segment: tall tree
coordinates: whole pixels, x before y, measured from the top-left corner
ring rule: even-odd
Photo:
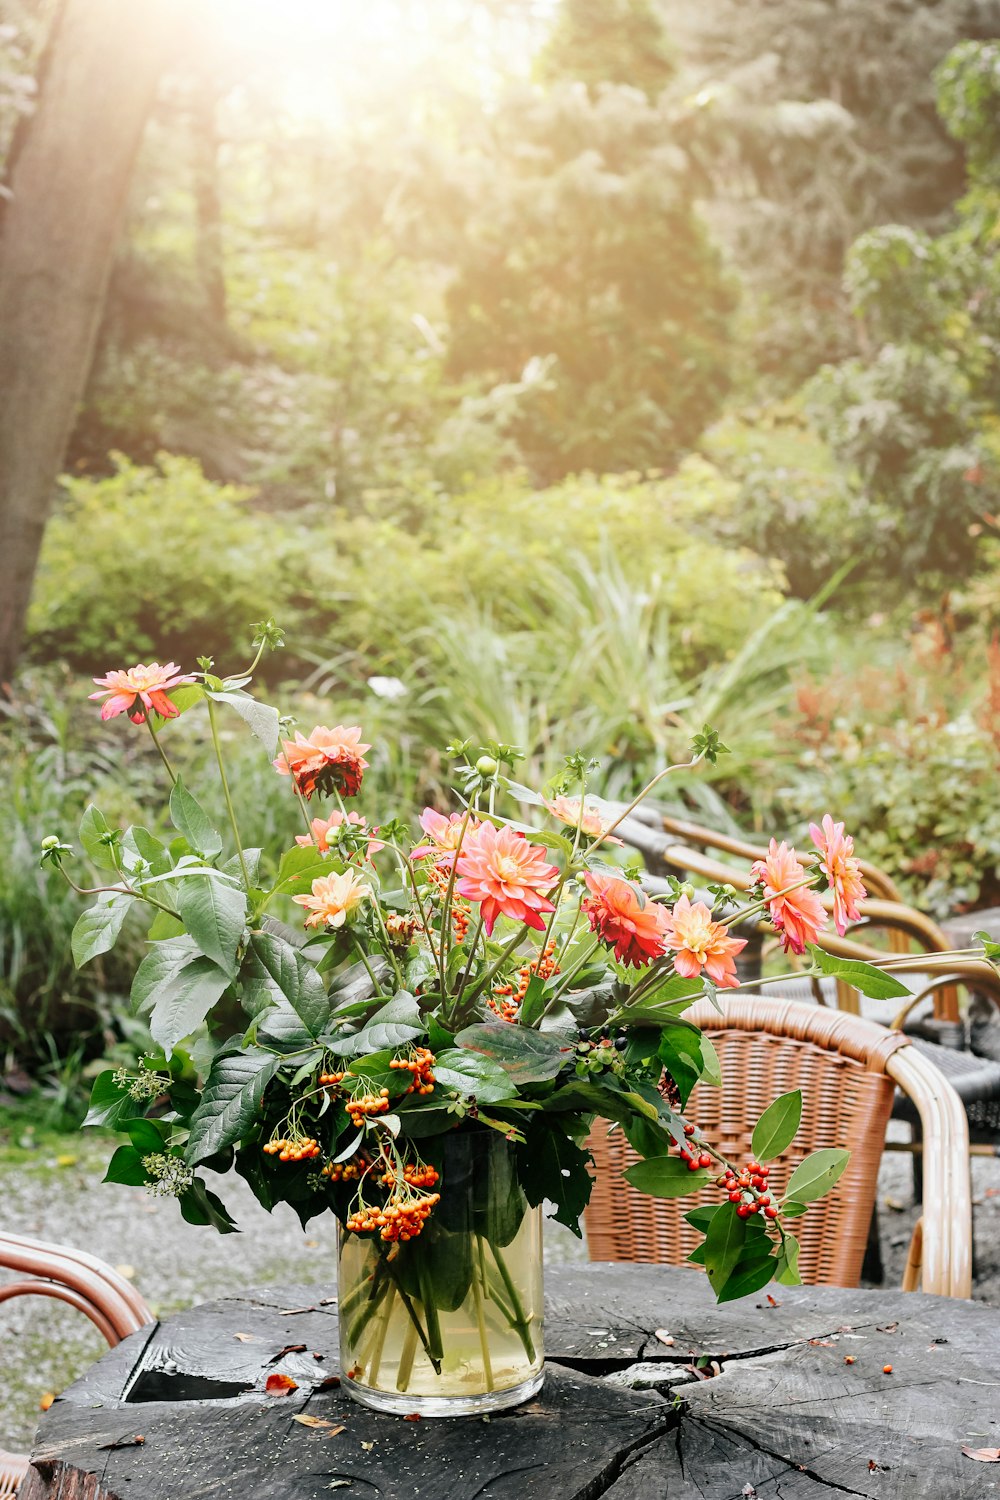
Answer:
[[[602,83],[626,84],[640,89],[653,99],[673,80],[677,64],[662,21],[651,0],[564,0],[552,34],[539,59],[539,74],[544,80],[571,79],[585,83],[591,89]]]
[[[16,664],[39,550],[55,486],[89,369],[134,163],[179,11],[166,0],[61,0],[42,59],[36,108],[15,136],[9,156],[3,217],[0,221],[0,684],[9,680]]]

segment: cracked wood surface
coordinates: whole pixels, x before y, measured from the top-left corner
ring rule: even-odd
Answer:
[[[1000,1466],[970,1461],[960,1449],[1000,1447],[1000,1313],[981,1305],[911,1294],[816,1288],[773,1288],[744,1302],[716,1308],[704,1277],[688,1269],[618,1265],[559,1269],[547,1291],[547,1381],[538,1399],[494,1417],[406,1422],[362,1409],[337,1389],[337,1305],[302,1287],[258,1290],[194,1308],[135,1334],[91,1368],[44,1416],[21,1500],[318,1500],[333,1493],[351,1500],[676,1500],[836,1500],[843,1495],[879,1500],[1000,1500]],[[653,1389],[630,1389],[628,1367],[641,1363],[677,1377]],[[275,1372],[289,1373],[299,1386],[289,1397],[267,1397],[263,1384]],[[297,1413],[317,1416],[344,1430],[311,1429],[291,1420]],[[694,1373],[700,1364],[722,1372],[707,1380]]]

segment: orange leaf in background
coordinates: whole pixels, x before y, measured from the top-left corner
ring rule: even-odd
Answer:
[[[48,1392],[41,1397],[39,1404],[39,1409],[44,1412],[49,1410],[54,1403],[56,1398],[54,1393]]]
[[[290,1376],[279,1373],[275,1373],[267,1377],[265,1387],[266,1393],[278,1396],[285,1396],[298,1389],[298,1385]]]
[[[988,1448],[972,1449],[963,1445],[961,1450],[964,1455],[975,1460],[985,1462],[1000,1462],[1000,1448]]]

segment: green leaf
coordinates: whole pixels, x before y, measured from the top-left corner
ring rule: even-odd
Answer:
[[[80,968],[93,958],[112,949],[116,943],[133,898],[125,893],[101,893],[95,900],[94,904],[81,914],[74,926],[71,938],[71,948],[76,967]]]
[[[868,963],[838,957],[810,944],[808,948],[811,959],[825,975],[843,979],[867,997],[878,999],[907,998],[912,994],[910,990],[890,974]]]
[[[309,1038],[315,1038],[331,1022],[332,1008],[322,978],[300,951],[278,936],[267,933],[253,934],[243,969],[243,1004],[251,1015],[261,1017],[263,1024],[272,1034],[288,1041],[291,1027],[281,1018],[280,1011],[288,1011]],[[267,1007],[274,1007],[279,1014],[271,1014]]]
[[[717,1296],[717,1302],[721,1304],[746,1296],[758,1291],[772,1280],[777,1269],[777,1259],[769,1250],[765,1252],[756,1251],[752,1254],[742,1256],[728,1276]]]
[[[685,1196],[707,1185],[711,1180],[711,1173],[703,1169],[693,1170],[677,1157],[659,1156],[633,1164],[625,1170],[624,1175],[627,1181],[639,1191],[657,1197],[672,1198]]]
[[[87,1126],[120,1129],[125,1121],[142,1115],[147,1103],[133,1100],[129,1094],[128,1085],[122,1087],[115,1082],[115,1071],[108,1069],[99,1074],[93,1086],[89,1109],[83,1124]]]
[[[124,1144],[116,1149],[109,1162],[103,1181],[107,1183],[116,1183],[131,1186],[143,1186],[150,1180],[149,1175],[142,1163],[140,1155],[132,1145]]]
[[[592,1160],[590,1153],[578,1146],[550,1116],[539,1113],[532,1115],[526,1128],[524,1144],[517,1146],[517,1175],[529,1203],[534,1207],[547,1200],[555,1204],[554,1218],[580,1236],[580,1217],[589,1200],[593,1184],[587,1165]]]
[[[706,1233],[712,1221],[722,1204],[700,1206],[683,1215],[685,1221],[701,1233]]]
[[[148,1013],[151,1034],[169,1057],[175,1044],[194,1032],[230,984],[230,976],[214,962],[200,954],[189,938],[176,938],[159,942],[143,960],[136,973],[132,988],[132,1001],[137,1010]]]
[[[800,1217],[807,1212],[808,1206],[806,1203],[791,1201],[787,1201],[782,1204],[781,1213],[783,1218],[791,1218]]]
[[[520,1023],[523,1027],[530,1028],[540,1019],[543,1013],[548,993],[546,982],[537,974],[532,974],[520,1006],[519,1019]]]
[[[209,691],[207,696],[215,701],[226,704],[238,713],[264,747],[269,758],[273,760],[277,756],[279,733],[279,714],[277,709],[262,703],[248,694],[240,691]]]
[[[490,1058],[467,1049],[453,1048],[438,1054],[433,1069],[436,1082],[443,1088],[457,1091],[463,1098],[473,1093],[479,1103],[494,1104],[513,1097],[517,1090],[505,1070]]]
[[[739,1261],[747,1238],[747,1222],[736,1211],[737,1205],[727,1201],[722,1204],[714,1217],[706,1235],[704,1251],[704,1262],[712,1288],[718,1299],[731,1273]]]
[[[121,855],[124,868],[130,872],[135,870],[141,865],[147,865],[152,874],[162,874],[171,868],[170,858],[163,843],[142,826],[132,826],[126,830],[121,843]]]
[[[342,1056],[356,1056],[400,1047],[424,1034],[426,1029],[415,997],[405,991],[401,991],[377,1011],[358,1033],[337,1045]]]
[[[126,1122],[126,1128],[132,1145],[142,1156],[164,1151],[164,1139],[169,1132],[169,1125],[161,1124],[152,1120],[140,1117]]]
[[[702,1063],[702,1081],[709,1086],[722,1087],[722,1075],[721,1064],[714,1046],[710,1039],[703,1033],[700,1036],[700,1048]]]
[[[673,974],[649,994],[634,1002],[626,1001],[619,1005],[609,1019],[609,1024],[623,1023],[633,1025],[663,1025],[675,1023],[683,1012],[702,994],[704,987],[700,980],[691,980]]]
[[[199,956],[199,949],[190,937],[185,934],[179,937],[167,938],[156,942],[140,963],[133,978],[130,996],[133,1011],[139,1013],[146,1005],[152,995],[165,985],[187,964]]]
[[[217,1195],[210,1191],[201,1179],[196,1178],[191,1188],[180,1197],[179,1202],[182,1216],[185,1221],[194,1225],[209,1225],[221,1233],[238,1232],[237,1226]]]
[[[266,1087],[281,1064],[281,1057],[258,1048],[217,1055],[207,1078],[200,1103],[192,1116],[185,1159],[193,1166],[226,1147],[237,1143],[259,1120],[259,1107]]]
[[[334,867],[329,856],[325,856],[313,845],[295,847],[285,852],[280,861],[276,881],[271,894],[295,895],[308,892],[314,880],[320,876],[329,874]]]
[[[223,845],[221,836],[214,828],[210,819],[195,797],[187,790],[179,777],[171,790],[169,802],[170,820],[191,847],[207,859],[212,859],[221,853]]]
[[[982,943],[986,960],[995,964],[1000,958],[1000,943],[991,938],[990,934],[984,931],[978,931],[973,934],[973,941]]]
[[[244,933],[247,911],[247,898],[243,891],[223,880],[210,877],[196,877],[179,881],[177,889],[177,905],[184,923],[203,954],[214,961],[233,978],[236,973],[236,955]]]
[[[471,1025],[455,1037],[456,1046],[480,1053],[494,1061],[519,1085],[554,1078],[573,1055],[571,1046],[551,1033],[544,1033],[508,1023]]]
[[[702,1034],[693,1028],[671,1025],[662,1032],[658,1047],[659,1058],[677,1085],[682,1109],[685,1105],[692,1089],[702,1076],[705,1057],[702,1048]]]
[[[754,1158],[759,1162],[768,1162],[778,1157],[790,1145],[798,1130],[802,1112],[802,1095],[800,1089],[785,1094],[774,1100],[761,1115],[753,1132],[751,1146]]]
[[[180,715],[205,698],[205,688],[199,683],[181,685],[181,686],[170,691],[170,699]]]
[[[847,1166],[850,1156],[849,1150],[837,1148],[825,1148],[817,1151],[806,1157],[792,1173],[787,1185],[784,1197],[790,1201],[807,1204],[824,1195],[837,1181]]]
[[[799,1243],[795,1235],[785,1231],[784,1240],[777,1257],[778,1268],[774,1278],[783,1285],[796,1285],[801,1284],[801,1276],[799,1272]]]
[[[80,840],[91,862],[100,870],[115,871],[117,867],[112,847],[104,839],[111,831],[103,815],[94,804],[87,806],[80,822],[79,829]]]

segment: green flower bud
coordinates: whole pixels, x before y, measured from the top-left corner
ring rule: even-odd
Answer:
[[[491,756],[483,755],[475,762],[475,768],[479,775],[485,777],[490,777],[496,774],[499,768],[497,760]]]

